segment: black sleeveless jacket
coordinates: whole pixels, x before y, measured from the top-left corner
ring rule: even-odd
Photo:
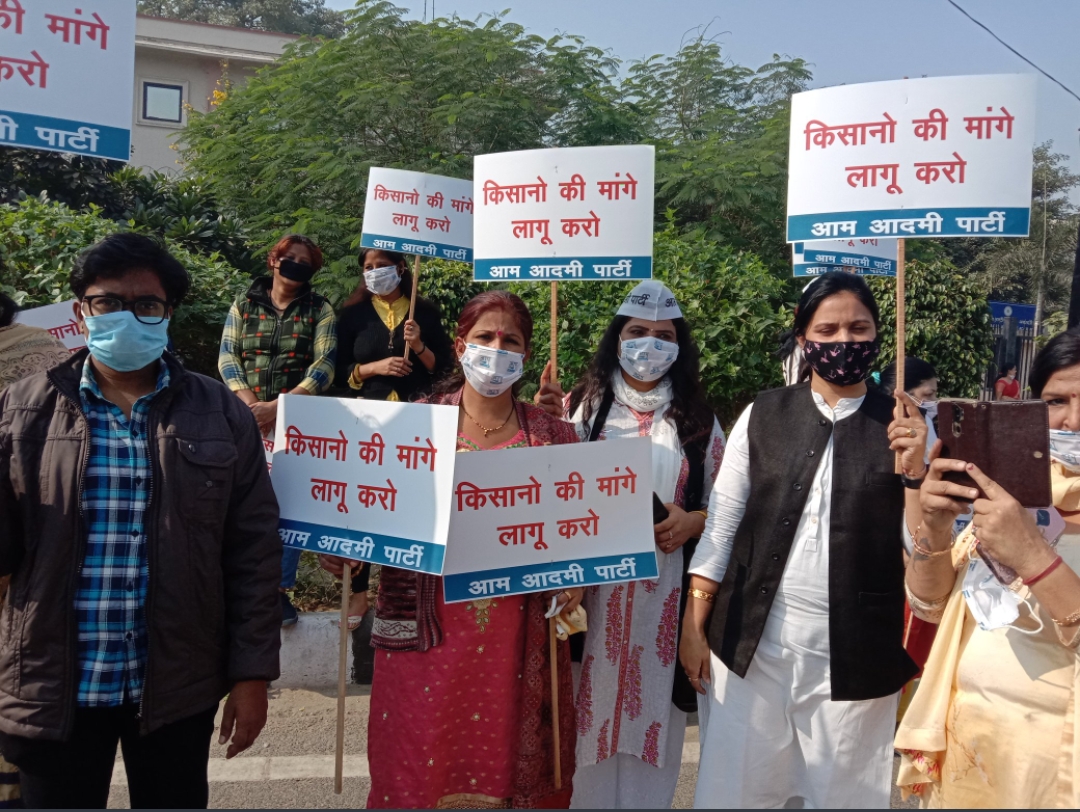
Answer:
[[[760,639],[785,567],[822,452],[834,432],[829,568],[831,687],[833,700],[862,700],[895,694],[918,670],[903,648],[904,602],[904,572],[901,533],[905,494],[887,438],[887,427],[892,418],[893,400],[871,389],[857,413],[835,424],[819,414],[807,383],[760,393],[749,420],[750,492],[746,513],[736,533],[731,560],[719,590],[707,633],[711,649],[739,677],[745,676]]]

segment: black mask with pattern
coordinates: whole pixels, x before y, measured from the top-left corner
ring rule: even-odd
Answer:
[[[839,386],[850,386],[860,383],[868,377],[880,351],[880,341],[876,338],[868,341],[849,342],[814,342],[806,339],[803,348],[803,354],[813,371],[824,380]]]

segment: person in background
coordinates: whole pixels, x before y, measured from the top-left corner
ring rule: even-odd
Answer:
[[[417,296],[414,318],[408,318],[413,281],[404,254],[365,248],[358,254],[364,282],[346,302],[338,315],[335,395],[376,400],[412,402],[429,394],[434,383],[452,367],[453,352],[438,307],[423,297]],[[371,570],[365,566],[353,576],[348,622],[350,630],[358,628],[367,610],[367,583]]]
[[[68,359],[71,355],[64,344],[44,329],[14,322],[19,307],[11,298],[0,292],[0,391],[4,387],[38,372],[44,371]]]
[[[19,309],[14,300],[0,292],[0,390],[11,384],[52,367],[70,358],[70,354],[65,345],[44,329],[16,323],[14,319]],[[0,809],[21,807],[18,779],[18,769],[0,756]],[[0,603],[6,595],[11,577],[6,576],[0,580]]]
[[[139,234],[113,234],[80,254],[69,281],[76,298],[74,316],[89,345],[57,366],[7,386],[0,394],[0,575],[12,575],[11,587],[0,615],[0,751],[19,768],[24,803],[30,808],[106,808],[119,743],[122,748],[132,808],[206,808],[208,759],[218,704],[227,694],[218,743],[230,741],[229,759],[252,745],[266,721],[268,681],[279,677],[280,611],[276,592],[281,556],[277,506],[255,417],[219,382],[187,371],[165,350],[170,319],[190,286],[187,270],[158,243]]]
[[[917,795],[923,808],[1080,808],[1080,705],[1077,700],[1080,636],[1080,331],[1074,328],[1051,339],[1035,358],[1030,375],[1032,394],[1047,404],[1050,456],[1048,463],[1054,504],[1050,510],[1027,510],[979,468],[962,460],[935,458],[921,490],[922,518],[905,581],[909,600],[917,616],[940,626],[919,686],[894,740],[902,759],[897,781],[905,796]],[[970,503],[974,508],[974,522],[953,542],[954,516]],[[945,480],[951,472],[967,472],[978,489]]]
[[[1006,366],[1004,376],[997,380],[994,387],[995,395],[995,400],[1006,401],[1011,401],[1020,400],[1021,389],[1017,376],[1018,369],[1016,363],[1011,363]]]
[[[795,317],[794,329],[813,373],[809,382],[760,393],[735,424],[710,501],[706,527],[691,564],[692,586],[683,626],[680,660],[700,694],[701,753],[695,799],[696,808],[889,808],[897,695],[917,669],[903,648],[903,522],[916,528],[920,514],[917,488],[925,472],[926,423],[921,414],[865,385],[878,353],[879,309],[865,281],[857,275],[830,271],[804,290]],[[895,473],[898,451],[904,475]]]
[[[223,381],[254,414],[264,437],[272,438],[277,412],[277,399],[282,394],[317,395],[327,390],[333,382],[336,345],[336,319],[331,303],[312,289],[311,279],[323,266],[323,253],[311,239],[300,235],[286,235],[268,253],[267,262],[270,275],[255,279],[247,292],[234,302],[227,317],[220,346],[218,368]],[[287,595],[295,586],[301,549],[284,548],[279,589],[283,627],[297,623],[298,613]]]
[[[622,585],[588,587],[583,604],[589,617],[608,619],[587,631],[577,700],[578,730],[583,746],[578,748],[578,770],[572,808],[671,808],[680,771],[688,711],[696,710],[696,693],[677,662],[679,621],[686,604],[689,562],[705,524],[709,494],[723,458],[724,436],[700,385],[698,349],[673,293],[658,280],[639,283],[626,297],[602,338],[584,380],[571,392],[566,407],[581,442],[651,437],[654,489],[669,515],[653,527],[658,554],[659,577]],[[547,369],[537,403],[561,418],[565,403],[557,383],[547,382]]]
[[[550,652],[547,613],[555,598],[560,613],[569,613],[581,603],[582,588],[445,603],[441,577],[382,566],[371,642],[377,650],[368,731],[371,784],[368,808],[567,808],[573,788],[575,729],[569,642],[557,645],[560,739],[562,790],[555,791]],[[473,297],[460,314],[455,345],[462,372],[444,381],[429,401],[455,408],[458,415],[458,453],[566,444],[578,441],[571,425],[517,399],[516,390],[532,342],[533,319],[522,299],[505,291],[492,290]],[[340,577],[343,571],[341,558],[319,556],[325,569]]]

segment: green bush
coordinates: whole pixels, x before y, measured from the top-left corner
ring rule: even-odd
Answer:
[[[910,260],[906,266],[906,354],[926,360],[934,366],[939,376],[939,390],[942,397],[978,397],[982,379],[993,352],[994,340],[986,294],[981,290],[975,277],[963,274],[947,260],[927,263]],[[895,360],[896,285],[894,279],[871,279],[870,284],[880,305],[882,322],[882,351],[879,361],[879,369]]]
[[[94,206],[83,212],[73,210],[62,204],[28,198],[16,205],[0,206],[0,286],[23,306],[32,307],[63,301],[72,297],[67,278],[80,251],[109,234],[133,228],[133,223],[121,224],[102,216],[101,210]],[[249,282],[247,275],[231,265],[216,253],[195,253],[167,238],[165,242],[170,251],[188,270],[193,282],[189,297],[177,312],[169,328],[178,354],[190,369],[216,377],[217,348],[228,307],[234,298]]]

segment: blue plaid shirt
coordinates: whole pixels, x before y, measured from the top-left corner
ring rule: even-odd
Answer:
[[[167,365],[161,362],[156,391],[139,399],[133,406],[129,420],[117,406],[103,398],[88,358],[84,365],[80,389],[82,407],[89,424],[90,450],[80,503],[88,533],[75,602],[78,630],[78,655],[79,678],[77,702],[80,707],[114,706],[141,701],[148,640],[145,607],[148,588],[148,563],[144,519],[149,500],[152,473],[149,452],[149,412],[152,399],[170,383]]]

